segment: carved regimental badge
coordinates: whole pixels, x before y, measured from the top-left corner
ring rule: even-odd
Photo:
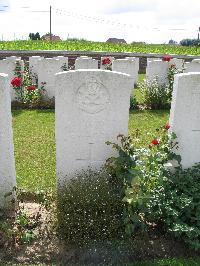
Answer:
[[[78,104],[79,108],[88,113],[97,113],[105,109],[106,105],[110,102],[110,98],[109,93],[106,87],[101,83],[94,77],[92,77],[88,79],[87,78],[86,82],[81,85],[78,90],[76,94],[76,101]]]

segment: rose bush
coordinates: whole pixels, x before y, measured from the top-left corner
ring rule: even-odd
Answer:
[[[18,61],[16,62],[15,75],[16,77],[13,78],[11,82],[11,84],[16,93],[17,97],[17,100],[23,103],[34,104],[38,102],[42,97],[45,91],[44,84],[45,86],[46,82],[43,82],[39,88],[37,84],[33,84],[33,82],[28,70],[26,66],[25,69],[23,73],[22,72],[20,63]]]

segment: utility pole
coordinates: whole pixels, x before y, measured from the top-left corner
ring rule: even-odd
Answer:
[[[50,6],[50,41],[52,41],[52,29],[51,28],[52,24],[51,11],[51,4]]]

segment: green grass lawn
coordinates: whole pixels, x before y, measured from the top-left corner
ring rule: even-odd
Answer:
[[[54,133],[54,111],[48,110],[43,111],[39,110],[30,111],[24,110],[22,111],[18,110],[13,112],[13,119],[14,139],[15,155],[18,187],[28,190],[32,191],[43,190],[47,190],[55,187],[55,140]]]
[[[144,74],[139,74],[138,76],[138,80],[136,85],[134,86],[133,93],[131,93],[135,96],[138,103],[141,104],[145,101],[144,100],[138,86],[138,83],[142,82],[145,78],[147,76]]]
[[[17,178],[18,187],[24,189],[32,191],[55,189],[55,140],[54,125],[55,119],[53,110],[17,110],[13,112],[14,141]],[[143,145],[148,145],[148,144],[154,136],[156,128],[166,124],[170,112],[160,110],[154,111],[146,110],[142,111],[136,110],[130,112],[129,129],[129,134],[134,135],[137,129],[139,129],[139,144]]]

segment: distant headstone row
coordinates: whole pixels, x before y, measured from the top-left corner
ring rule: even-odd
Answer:
[[[169,68],[172,67],[172,66],[176,68],[178,72],[186,73],[193,72],[200,72],[200,59],[194,59],[190,62],[186,62],[182,59],[173,58],[169,58],[169,60],[166,60],[154,58],[148,58],[147,61],[146,76],[146,80],[152,82],[155,78],[157,81],[159,86],[160,85],[164,85],[168,83],[168,77],[167,79]]]
[[[33,84],[37,84],[38,88],[39,87],[43,86],[45,90],[45,94],[44,96],[45,100],[51,99],[55,97],[55,85],[54,87],[55,80],[55,74],[60,72],[69,70],[68,58],[63,56],[59,56],[52,58],[46,58],[38,56],[33,56],[29,58],[29,69]],[[130,57],[128,58],[115,60],[114,58],[110,57],[101,57],[100,69],[116,71],[121,73],[130,74],[133,79],[133,88],[135,83],[136,83],[138,78],[139,64],[139,58]],[[0,60],[0,72],[8,74],[9,81],[11,82],[16,75],[16,63],[20,64],[21,68],[22,75],[23,77],[24,65],[24,61],[17,57],[13,56],[2,60]],[[74,70],[83,69],[87,70],[90,69],[98,69],[98,62],[99,61],[87,56],[81,56],[75,60]],[[13,89],[10,85],[11,97],[11,101],[17,100],[15,91]]]

